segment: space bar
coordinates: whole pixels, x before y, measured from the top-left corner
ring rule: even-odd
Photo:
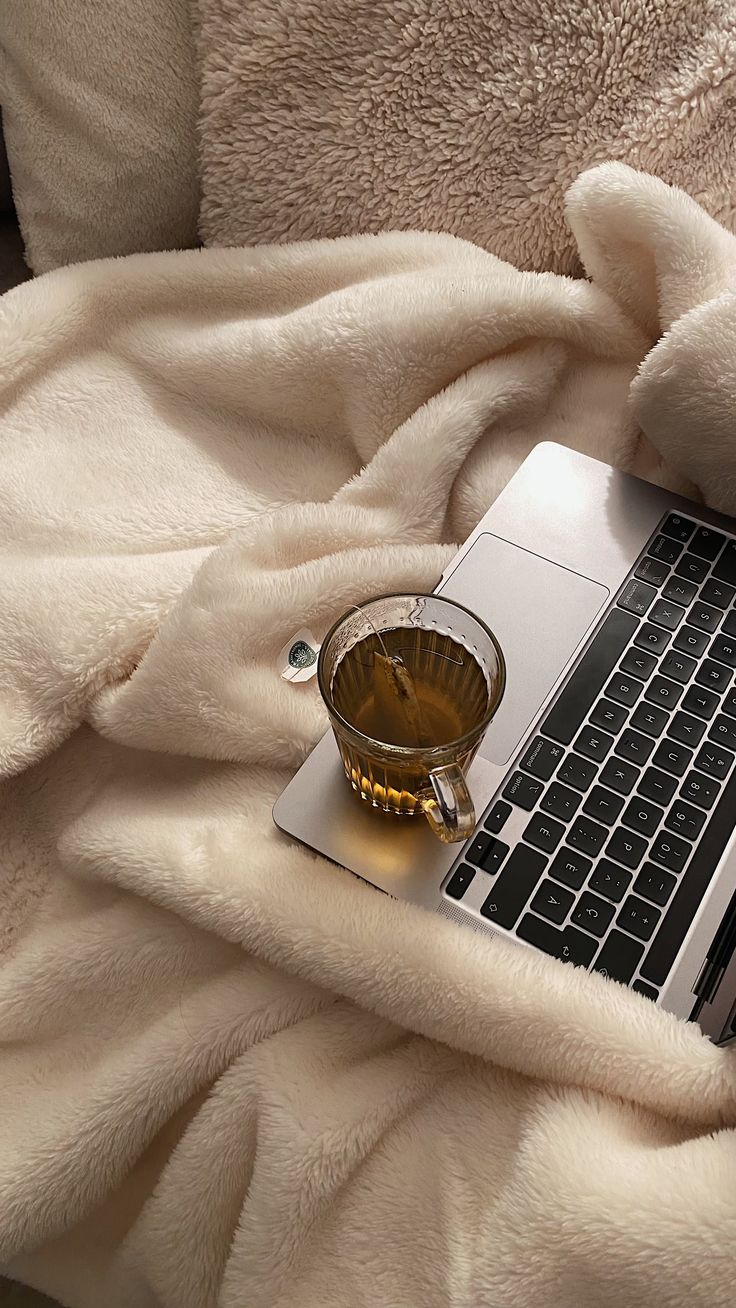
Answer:
[[[541,727],[543,734],[562,744],[570,743],[584,720],[589,709],[639,625],[637,618],[630,612],[617,608],[610,613],[597,633]]]

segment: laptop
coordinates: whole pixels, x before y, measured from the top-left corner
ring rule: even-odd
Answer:
[[[666,1010],[693,1021],[717,1044],[736,1039],[736,521],[556,444],[537,446],[442,574],[434,589],[477,613],[499,638],[507,664],[506,694],[467,777],[478,817],[476,832],[464,845],[441,845],[421,818],[400,819],[369,808],[347,786],[332,732],[324,737],[275,803],[276,826],[382,891],[482,932],[496,934],[626,984]]]

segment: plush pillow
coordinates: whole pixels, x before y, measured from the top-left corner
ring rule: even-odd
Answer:
[[[207,245],[280,241],[391,229],[442,229],[470,239],[524,268],[580,271],[564,218],[563,196],[568,183],[587,165],[614,157],[686,187],[717,218],[733,228],[736,167],[736,47],[732,0],[415,0],[198,0],[202,73],[201,148],[203,194],[200,229]]]
[[[195,244],[199,196],[196,155],[197,90],[188,0],[5,0],[0,5],[0,100],[16,205],[30,265],[37,273],[71,261],[130,252]]]

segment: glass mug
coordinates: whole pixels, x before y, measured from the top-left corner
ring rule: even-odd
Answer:
[[[472,834],[476,820],[465,774],[502,699],[505,683],[505,662],[498,641],[483,622],[463,606],[435,595],[404,594],[382,597],[356,607],[335,622],[320,649],[317,672],[319,688],[327,708],[348,780],[359,796],[374,807],[406,816],[424,812],[435,835],[444,842],[462,841]]]

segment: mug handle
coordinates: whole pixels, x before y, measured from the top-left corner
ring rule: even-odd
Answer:
[[[464,841],[473,833],[476,823],[473,803],[462,768],[456,763],[434,769],[429,775],[431,789],[419,797],[425,815],[434,834],[445,843]]]

